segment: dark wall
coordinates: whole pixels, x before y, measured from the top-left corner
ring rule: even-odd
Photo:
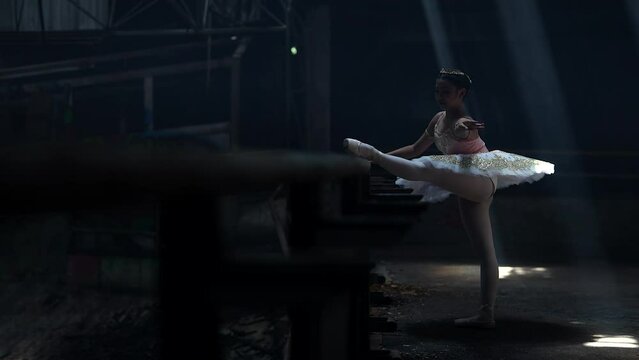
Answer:
[[[242,144],[251,148],[285,148],[289,139],[287,139],[286,107],[285,98],[285,58],[288,54],[284,32],[254,36],[244,56],[242,64],[241,93],[241,122],[240,135]]]
[[[490,148],[511,149],[595,151],[610,150],[637,151],[639,147],[636,138],[635,83],[639,76],[638,42],[632,31],[634,24],[624,1],[586,1],[558,0],[529,2],[538,8],[540,25],[546,37],[541,40],[547,46],[554,73],[535,74],[533,68],[523,76],[533,79],[556,79],[559,86],[556,92],[563,96],[564,119],[572,130],[575,144],[562,141],[562,136],[549,137],[553,141],[542,144],[532,135],[531,126],[542,127],[540,133],[556,132],[558,127],[540,118],[549,109],[528,109],[525,105],[526,96],[539,96],[518,82],[518,69],[509,53],[510,42],[497,1],[438,1],[442,21],[448,36],[448,43],[455,65],[472,75],[474,88],[468,102],[470,114],[488,125],[482,135]],[[421,0],[397,1],[376,0],[341,2],[333,7],[333,62],[332,67],[333,143],[336,151],[340,139],[346,136],[360,138],[386,150],[411,143],[421,134],[430,118],[438,111],[432,93],[439,66]]]

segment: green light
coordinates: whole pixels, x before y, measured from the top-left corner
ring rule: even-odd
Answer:
[[[296,47],[294,45],[290,50],[292,55],[297,55],[298,51]]]

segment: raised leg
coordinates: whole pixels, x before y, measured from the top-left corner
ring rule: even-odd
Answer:
[[[426,181],[468,200],[476,202],[481,202],[489,200],[492,196],[494,191],[494,185],[491,179],[487,177],[455,173],[448,170],[430,167],[422,163],[410,161],[399,157],[384,154],[380,154],[377,163],[384,168],[395,175],[408,180],[416,180]]]
[[[372,161],[378,164],[388,171],[397,176],[408,180],[419,181],[427,181],[448,191],[468,200],[479,202],[485,201],[491,198],[495,189],[494,184],[490,178],[482,176],[459,174],[448,170],[435,168],[419,162],[414,162],[403,158],[385,154],[379,151],[370,145],[354,139],[345,139],[344,146],[350,151],[357,155]]]

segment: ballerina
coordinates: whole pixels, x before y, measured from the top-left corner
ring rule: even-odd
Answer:
[[[442,110],[433,117],[423,134],[415,143],[384,154],[372,146],[349,137],[344,140],[344,147],[354,154],[377,164],[398,177],[396,184],[413,189],[413,193],[423,195],[422,200],[433,203],[441,201],[454,193],[457,197],[462,223],[470,240],[478,251],[481,259],[480,267],[481,301],[478,313],[473,316],[454,320],[456,326],[465,327],[495,328],[494,311],[499,273],[489,214],[489,209],[496,190],[520,183],[537,181],[545,175],[554,173],[554,164],[498,150],[488,151],[477,130],[485,128],[484,124],[473,119],[467,115],[464,100],[470,90],[472,82],[469,76],[460,70],[443,68],[440,72],[435,85],[435,97]],[[445,155],[437,155],[417,157],[424,153],[433,143]]]

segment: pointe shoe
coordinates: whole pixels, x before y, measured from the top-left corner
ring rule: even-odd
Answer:
[[[372,146],[355,139],[349,138],[344,138],[343,145],[344,149],[352,153],[357,156],[361,157],[370,161],[376,161],[382,153],[376,149]]]
[[[491,329],[495,328],[495,324],[493,312],[492,308],[485,305],[480,308],[479,314],[471,317],[456,319],[454,322],[455,326],[459,327],[474,328],[478,328]]]

